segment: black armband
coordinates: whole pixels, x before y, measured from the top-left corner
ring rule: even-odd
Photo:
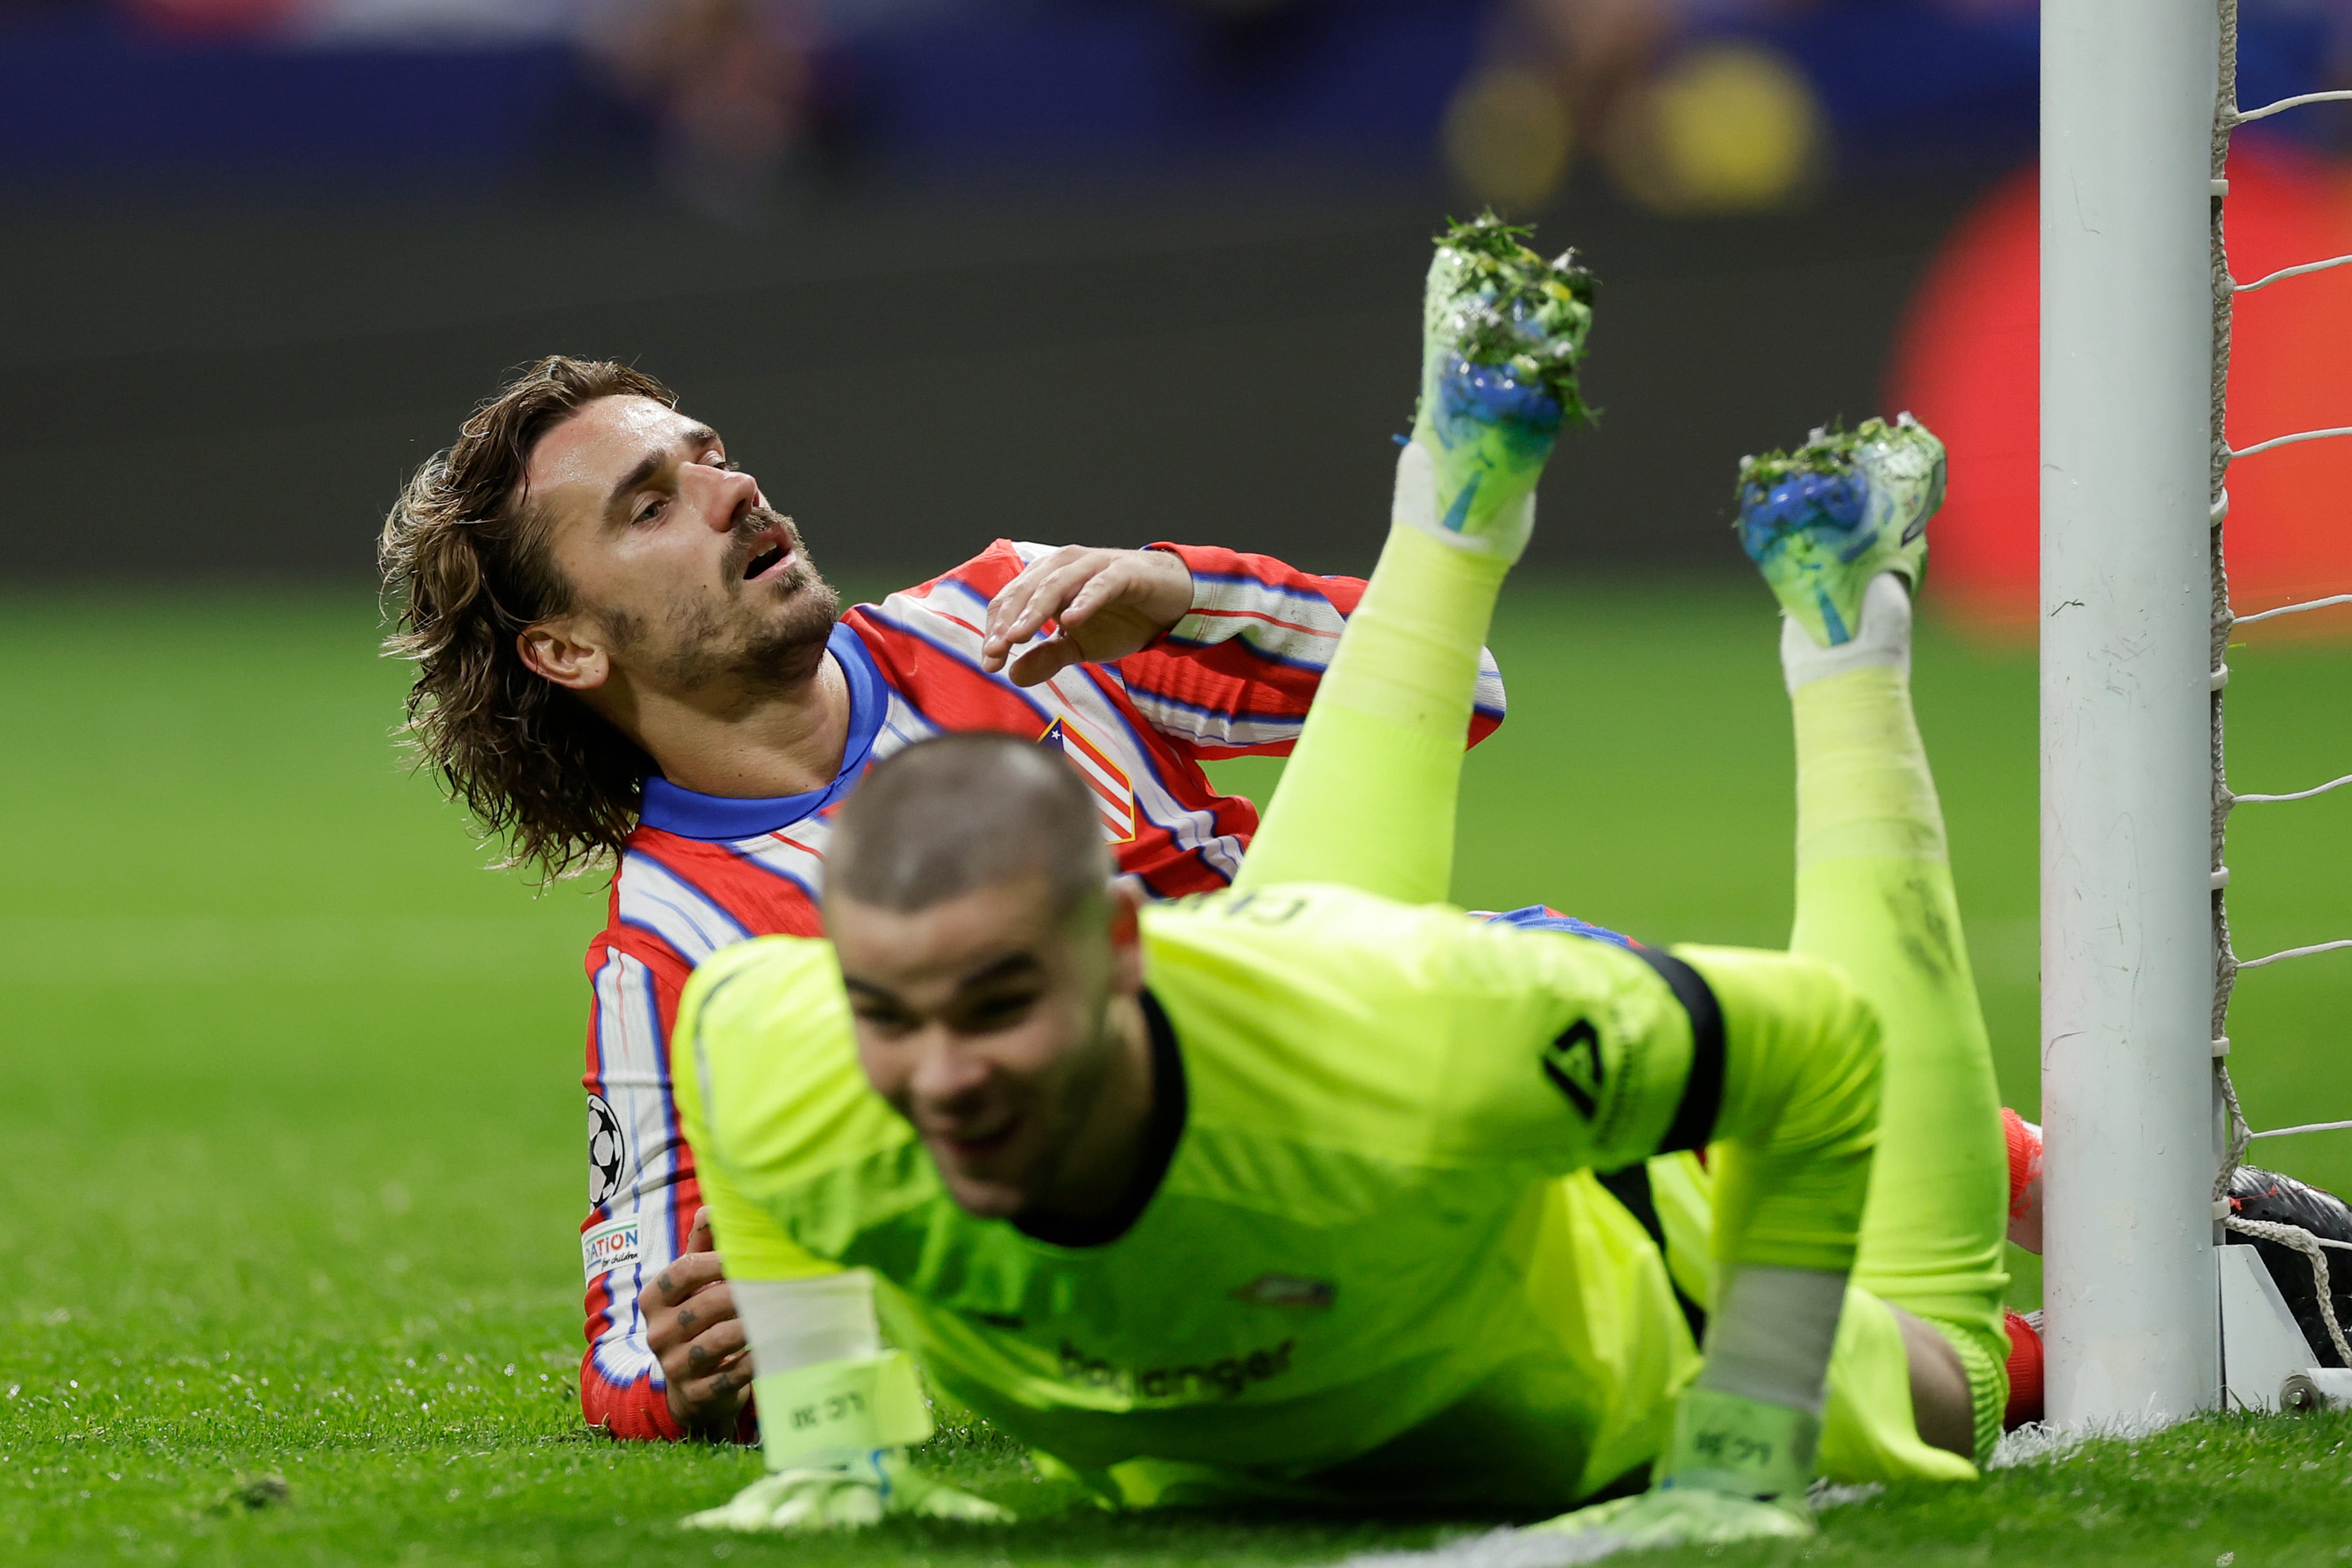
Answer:
[[[1703,1149],[1713,1138],[1725,1088],[1726,1039],[1722,1012],[1716,997],[1698,972],[1688,964],[1656,948],[1638,946],[1630,951],[1647,963],[1664,978],[1689,1017],[1692,1031],[1692,1059],[1684,1091],[1671,1122],[1655,1152],[1661,1154]]]

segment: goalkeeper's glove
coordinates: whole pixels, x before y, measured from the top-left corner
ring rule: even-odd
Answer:
[[[906,1458],[903,1447],[928,1439],[934,1428],[910,1359],[901,1351],[817,1362],[754,1379],[765,1457],[772,1473],[746,1488],[727,1504],[688,1517],[688,1527],[747,1531],[796,1531],[865,1526],[894,1515],[1008,1522],[1013,1516],[996,1505],[927,1478]]]
[[[1629,1550],[1811,1536],[1817,1530],[1805,1501],[1820,1434],[1820,1418],[1811,1412],[1693,1386],[1678,1401],[1673,1440],[1656,1484],[1643,1495],[1589,1507],[1530,1528],[1536,1531],[1609,1538],[1616,1545]]]
[[[762,1477],[721,1506],[688,1516],[683,1522],[688,1528],[747,1531],[782,1531],[863,1527],[892,1515],[1008,1523],[1014,1515],[995,1504],[926,1477],[896,1448],[811,1456],[811,1462]]]

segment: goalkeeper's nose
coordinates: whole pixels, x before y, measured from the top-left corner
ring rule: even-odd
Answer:
[[[960,1049],[952,1031],[942,1026],[925,1030],[921,1039],[909,1042],[912,1065],[907,1080],[907,1096],[913,1121],[926,1133],[959,1138],[985,1120],[994,1076],[990,1062],[979,1052]]]

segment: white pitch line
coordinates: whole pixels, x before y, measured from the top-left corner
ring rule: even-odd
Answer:
[[[1624,1551],[1630,1543],[1622,1536],[1609,1533],[1575,1535],[1506,1528],[1461,1538],[1422,1551],[1368,1552],[1346,1558],[1333,1568],[1579,1568]]]

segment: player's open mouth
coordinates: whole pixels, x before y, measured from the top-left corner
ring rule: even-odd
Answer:
[[[1001,1152],[1009,1144],[1018,1125],[1016,1121],[1007,1123],[994,1131],[980,1135],[968,1135],[940,1130],[930,1134],[932,1140],[961,1163],[967,1164],[986,1159]]]
[[[795,559],[795,553],[782,541],[772,541],[757,549],[744,567],[743,579],[748,581],[763,580],[789,570]]]

